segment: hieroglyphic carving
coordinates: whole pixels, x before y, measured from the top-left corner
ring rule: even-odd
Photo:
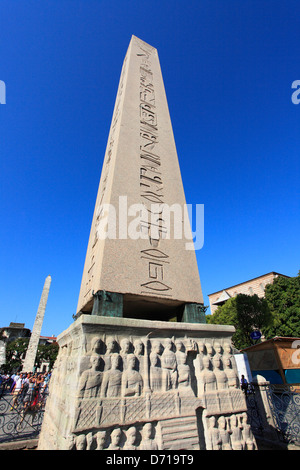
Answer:
[[[151,59],[152,49],[141,43],[139,45],[140,50],[136,55],[141,58],[140,67],[140,193],[141,199],[148,215],[147,220],[141,221],[140,226],[141,232],[146,234],[149,245],[149,249],[141,250],[141,259],[148,262],[148,269],[145,270],[145,282],[141,282],[141,293],[153,294],[157,293],[161,296],[172,297],[172,289],[165,280],[166,276],[165,271],[167,267],[165,260],[169,255],[160,251],[162,259],[158,259],[157,255],[159,252],[158,248],[161,239],[167,237],[167,228],[162,217],[162,212],[158,205],[164,204],[164,196],[163,181],[161,167],[161,157],[158,153],[159,134],[153,74]],[[146,258],[144,252],[148,252]],[[156,203],[156,209],[154,209]]]

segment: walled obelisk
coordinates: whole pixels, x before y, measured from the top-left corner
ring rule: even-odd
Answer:
[[[46,308],[49,293],[51,282],[51,276],[49,275],[45,280],[45,281],[38,309],[35,320],[30,339],[23,366],[22,370],[25,372],[31,372],[34,370],[34,366],[40,337],[42,327]]]
[[[185,212],[186,203],[173,133],[163,81],[157,50],[133,35],[123,65],[94,212],[79,296],[77,312],[90,313],[94,302],[93,293],[109,292],[116,304],[115,316],[136,317],[143,316],[150,319],[167,319],[183,315],[184,305],[203,305],[203,299],[195,252],[191,239],[190,223]],[[115,232],[101,239],[101,226],[105,217],[105,204],[109,204],[116,218]],[[181,211],[176,228],[183,236],[176,236],[166,217],[160,211],[161,206]],[[130,219],[127,214],[137,206],[143,209],[135,232],[130,231]],[[185,249],[188,239],[193,249]],[[190,314],[186,308],[185,317],[190,318]]]

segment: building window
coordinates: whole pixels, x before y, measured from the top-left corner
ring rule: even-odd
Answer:
[[[262,292],[264,293],[264,291],[265,287],[263,283],[260,283],[260,287]]]

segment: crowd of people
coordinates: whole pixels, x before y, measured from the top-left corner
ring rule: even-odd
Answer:
[[[16,408],[22,407],[25,409],[40,407],[44,405],[48,394],[48,389],[51,373],[33,373],[31,372],[27,373],[21,372],[23,373],[9,374],[0,374],[0,386],[1,394],[8,393],[12,395],[11,411]]]

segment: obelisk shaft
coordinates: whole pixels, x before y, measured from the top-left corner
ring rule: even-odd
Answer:
[[[106,291],[132,295],[160,302],[203,303],[201,287],[195,252],[186,250],[184,237],[175,236],[172,230],[168,230],[167,219],[160,215],[159,209],[153,209],[154,204],[172,208],[178,208],[182,215],[179,219],[179,229],[183,230],[184,208],[186,203],[168,107],[157,50],[139,39],[133,36],[126,55],[121,75],[94,213],[79,298],[77,311],[90,311],[88,307],[92,300],[93,292]],[[99,237],[99,229],[105,219],[105,204],[110,206],[112,213],[116,215],[116,231],[105,238]],[[143,209],[136,232],[130,230],[135,222],[133,216],[137,206]]]
[[[34,369],[35,362],[38,346],[46,308],[50,288],[51,280],[50,274],[46,279],[44,285],[38,309],[35,320],[30,339],[29,344],[26,355],[23,365],[23,372],[32,372]]]

